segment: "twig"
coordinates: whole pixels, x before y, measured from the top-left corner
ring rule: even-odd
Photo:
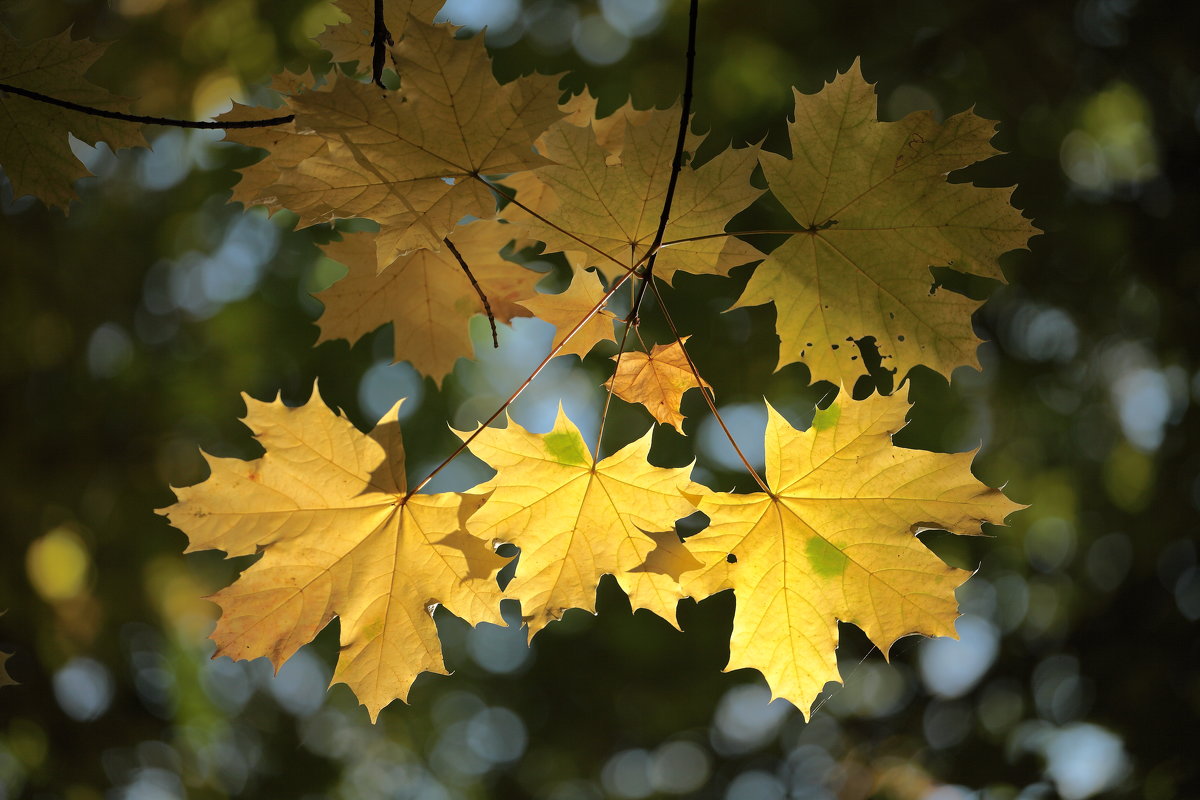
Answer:
[[[294,115],[289,115],[259,120],[227,121],[194,121],[130,114],[91,107],[2,83],[0,83],[0,93],[10,93],[40,102],[93,116],[130,122],[193,129],[239,129],[271,127],[288,123],[294,121]]]
[[[567,343],[591,318],[597,314],[622,285],[632,276],[632,272],[625,272],[614,281],[612,285],[602,297],[584,317],[560,340],[500,407],[492,414],[431,472],[406,493],[405,497],[400,501],[401,505],[423,488],[443,469],[448,465],[487,427],[501,415],[532,382],[545,366],[560,353]]]
[[[592,463],[597,464],[600,460],[600,453],[603,435],[607,418],[615,389],[616,378],[619,371],[622,358],[625,351],[629,333],[631,329],[637,329],[630,322],[626,321],[615,362],[613,376],[607,387],[607,393],[596,438]]]
[[[626,320],[636,325],[640,306],[648,284],[653,283],[653,272],[657,254],[662,243],[668,221],[679,174],[682,168],[683,153],[690,121],[690,111],[692,102],[698,13],[698,0],[689,0],[689,15],[688,44],[686,54],[686,68],[680,122],[670,176],[658,227],[653,241],[649,249],[650,256],[646,267],[641,276],[642,282]]]
[[[448,237],[444,237],[443,242],[456,259],[473,286],[483,305],[490,324],[494,349],[499,348],[497,328],[493,311],[485,293],[473,274],[464,258]]]
[[[751,464],[737,443],[717,408],[709,387],[700,375],[666,306],[665,302],[657,285],[652,284],[651,289],[654,293],[661,312],[671,331],[677,341],[691,371],[709,408],[746,469],[762,490],[770,496],[775,497],[774,493],[764,479]]]
[[[385,89],[382,78],[386,55],[386,46],[394,45],[394,41],[385,23],[383,10],[384,0],[374,0],[374,25],[372,38],[370,43],[373,50],[373,59],[372,66],[373,82],[378,86]]]

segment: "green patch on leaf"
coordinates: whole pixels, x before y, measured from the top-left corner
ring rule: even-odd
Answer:
[[[809,540],[806,549],[806,555],[815,573],[823,577],[831,577],[839,575],[843,572],[848,558],[843,552],[819,536],[815,536]]]
[[[813,420],[813,428],[818,431],[826,430],[833,427],[839,420],[841,413],[841,408],[839,404],[834,403],[825,409],[817,409],[816,413]]]
[[[544,439],[547,450],[552,457],[561,464],[587,467],[591,465],[587,449],[579,433],[558,431],[547,434]]]

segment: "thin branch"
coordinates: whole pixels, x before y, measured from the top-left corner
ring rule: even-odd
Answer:
[[[669,312],[659,289],[656,284],[651,283],[651,289],[655,296],[662,314],[686,359],[688,366],[694,377],[709,408],[746,469],[763,491],[772,497],[776,496],[766,482],[758,472],[751,464],[737,443],[717,408],[712,392],[700,375]]]
[[[633,272],[626,272],[617,278],[601,299],[593,307],[551,350],[500,407],[491,415],[430,473],[413,487],[400,502],[402,504],[423,488],[442,470],[464,451],[477,436],[503,413],[532,382],[545,366],[560,353],[567,343],[591,318],[597,314],[622,285],[632,276]]]
[[[600,452],[604,430],[615,388],[616,377],[619,371],[621,361],[626,348],[627,341],[630,330],[636,327],[626,320],[625,325],[615,362],[613,376],[607,386],[607,393],[596,438],[595,446],[593,452],[593,465],[600,461]]]
[[[645,293],[647,284],[652,283],[654,277],[653,272],[657,254],[662,242],[669,219],[674,194],[682,167],[683,153],[690,122],[690,112],[692,103],[698,14],[698,0],[689,0],[689,21],[685,79],[679,128],[669,181],[655,237],[649,249],[651,255],[641,278],[642,282],[626,320],[636,323],[640,306]]]
[[[384,0],[374,0],[374,23],[372,39],[370,43],[373,50],[372,73],[374,83],[381,88],[386,89],[382,81],[383,70],[385,65],[386,47],[394,45],[394,41],[385,23],[383,8]]]
[[[259,120],[227,121],[194,121],[130,114],[91,107],[2,83],[0,83],[0,93],[9,93],[40,102],[93,116],[130,122],[193,129],[241,129],[271,127],[289,123],[294,120],[294,115],[289,115]]]
[[[444,237],[443,242],[456,259],[471,283],[482,303],[490,324],[494,348],[498,350],[498,335],[495,317],[487,297],[482,288],[471,271],[464,258],[448,237]]]

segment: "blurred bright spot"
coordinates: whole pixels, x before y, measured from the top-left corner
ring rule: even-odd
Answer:
[[[932,112],[934,119],[940,121],[943,117],[940,105],[934,95],[925,89],[914,85],[904,84],[894,89],[886,101],[885,112],[885,117],[890,120],[899,120],[911,113],[926,110]]]
[[[133,349],[130,337],[121,326],[108,321],[96,328],[89,339],[86,351],[86,359],[89,373],[95,378],[111,378],[123,371],[132,361]]]
[[[1145,451],[1154,451],[1161,445],[1164,433],[1163,429],[1171,412],[1171,400],[1168,383],[1162,372],[1148,368],[1137,368],[1123,374],[1110,386],[1117,406],[1119,420],[1124,433],[1131,443]]]
[[[1111,533],[1103,536],[1093,542],[1087,552],[1085,564],[1089,579],[1099,590],[1112,591],[1118,587],[1128,572],[1132,557],[1132,545],[1127,535],[1123,533]]]
[[[1127,83],[1119,82],[1091,97],[1082,108],[1075,129],[1064,138],[1059,152],[1063,170],[1072,181],[1083,188],[1105,193],[1119,185],[1138,184],[1157,176],[1159,172],[1149,106],[1137,89]]]
[[[1048,573],[1060,570],[1068,564],[1075,552],[1076,531],[1073,524],[1067,520],[1054,516],[1039,518],[1030,524],[1025,534],[1024,545],[1026,556],[1031,566],[1039,572]]]
[[[1071,317],[1063,310],[1034,303],[1023,303],[1005,324],[1006,344],[1015,355],[1027,361],[1065,363],[1074,358],[1078,350],[1078,329]]]
[[[761,403],[729,404],[719,409],[733,437],[752,465],[761,471],[765,460],[764,438],[767,416],[765,405]],[[716,419],[710,414],[706,414],[699,427],[697,437],[698,450],[701,455],[728,470],[742,472],[744,466]]]
[[[1103,466],[1103,476],[1105,488],[1114,505],[1127,512],[1135,513],[1143,510],[1150,501],[1154,487],[1155,477],[1154,462],[1150,456],[1134,447],[1129,442],[1121,441],[1111,450]]]
[[[401,398],[405,398],[396,415],[396,419],[403,420],[408,418],[419,409],[424,392],[423,379],[408,362],[393,363],[389,360],[381,360],[372,365],[364,374],[359,385],[358,397],[360,406],[369,419],[380,420]]]
[[[305,649],[301,649],[285,662],[275,677],[268,685],[272,694],[280,705],[291,714],[302,717],[311,715],[321,708],[325,699],[330,676],[325,664]]]
[[[1080,800],[1100,793],[1116,785],[1129,771],[1129,761],[1119,737],[1099,726],[1087,722],[1064,727],[1055,733],[1044,747],[1044,754],[1047,760],[1047,774],[1053,781],[1058,794],[1065,800]]]
[[[67,527],[58,526],[37,539],[30,545],[26,555],[26,569],[31,584],[40,597],[47,602],[60,602],[73,599],[84,591],[90,573],[91,559],[83,540],[75,531]]]
[[[56,700],[65,713],[76,721],[89,721],[97,719],[109,708],[113,697],[113,682],[109,671],[99,662],[90,658],[78,657],[71,660],[54,674],[53,685]]]
[[[1079,672],[1079,661],[1072,655],[1056,654],[1045,657],[1034,670],[1031,679],[1032,692],[1039,715],[1043,718],[1059,724],[1077,719],[1085,714],[1090,704],[1090,685],[1085,683]]]
[[[922,641],[919,653],[919,664],[922,680],[930,692],[939,697],[946,698],[960,697],[970,691],[991,666],[998,652],[999,632],[989,621],[976,616],[964,615],[957,620],[956,629],[960,638],[956,640],[944,636]]]
[[[752,770],[739,775],[728,785],[723,800],[782,800],[786,795],[786,788],[779,779],[767,772],[756,770]]]
[[[1025,705],[1021,685],[1013,679],[999,679],[991,682],[983,689],[977,707],[979,719],[984,728],[994,736],[999,737],[1005,734],[1023,718]]]
[[[870,719],[882,717],[895,712],[906,704],[910,695],[909,685],[905,675],[893,665],[876,661],[866,661],[844,671],[844,687],[834,693],[828,704],[829,708],[839,714],[852,715]]]
[[[711,737],[715,749],[722,754],[736,754],[747,753],[760,748],[776,736],[791,707],[786,701],[779,699],[772,701],[770,689],[762,685],[753,684],[733,687],[721,699],[714,715]]]
[[[642,749],[634,749],[620,752],[611,757],[601,771],[601,782],[608,793],[617,797],[638,800],[649,796],[655,792],[651,783],[650,772],[653,763],[649,753]]]
[[[1180,611],[1187,619],[1194,622],[1200,619],[1200,568],[1194,565],[1187,568],[1176,581],[1174,589],[1175,600]]]
[[[530,660],[531,650],[526,640],[527,632],[518,625],[506,627],[484,622],[470,630],[467,639],[467,651],[479,666],[494,674],[510,675],[521,671]]]
[[[493,707],[482,710],[473,717],[467,725],[466,738],[467,744],[475,754],[493,764],[499,764],[517,761],[524,753],[528,738],[525,725],[515,713],[508,709],[500,707]]]
[[[973,720],[970,706],[966,702],[940,700],[934,699],[927,705],[923,717],[923,729],[925,741],[934,749],[943,749],[955,746],[962,742],[970,732]]]
[[[516,23],[520,14],[520,2],[516,0],[448,0],[436,17],[435,22],[451,22],[473,32],[481,30],[486,26],[489,30],[489,34],[502,34]]]
[[[251,666],[245,662],[235,662],[228,658],[219,658],[207,661],[201,669],[200,680],[202,688],[210,700],[228,714],[233,715],[239,713],[254,693],[254,687],[249,673]]]
[[[663,744],[655,751],[650,769],[650,781],[655,791],[673,794],[687,794],[695,791],[704,785],[708,778],[710,769],[710,760],[707,752],[698,745],[689,741],[674,741]]]
[[[657,29],[663,20],[665,5],[664,0],[599,0],[599,4],[605,20],[614,28],[630,38],[648,35]]]
[[[592,14],[583,18],[576,27],[573,36],[573,42],[576,50],[586,62],[597,65],[607,65],[619,61],[630,49],[630,41],[628,37],[608,23],[603,16]]]
[[[579,20],[579,10],[573,5],[569,5],[557,0],[538,0],[527,8],[524,14],[524,24],[529,37],[540,50],[549,53],[563,52],[569,45]]]
[[[730,118],[751,115],[769,109],[776,110],[791,103],[790,95],[775,82],[762,80],[763,75],[788,75],[797,73],[793,56],[766,40],[730,34],[722,42],[722,51],[717,58],[714,74],[721,77],[712,85],[711,90],[722,114]]]

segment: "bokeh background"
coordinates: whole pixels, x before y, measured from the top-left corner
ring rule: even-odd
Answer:
[[[955,1],[705,0],[701,7],[695,115],[715,147],[761,141],[782,150],[792,85],[810,93],[859,56],[887,120],[924,107],[946,115],[969,107],[999,122],[999,156],[961,175],[984,185],[1019,185],[1013,200],[1046,233],[1002,260],[1010,285],[950,284],[990,299],[977,318],[984,371],[958,370],[951,381],[918,369],[899,387],[918,402],[899,444],[949,452],[981,446],[975,473],[1031,507],[985,537],[921,536],[950,563],[979,571],[961,591],[960,641],[903,639],[888,664],[854,627],[841,626],[844,687],[831,685],[808,723],[750,670],[723,674],[733,602],[726,594],[680,608],[684,632],[630,606],[613,584],[601,585],[599,616],[572,611],[526,647],[519,631],[438,616],[452,677],[422,676],[408,706],[393,704],[374,726],[344,686],[325,691],[336,654],[336,622],[274,676],[267,662],[210,661],[214,606],[202,600],[246,567],[211,553],[183,556],[184,537],[153,512],[174,500],[169,489],[204,477],[199,451],[254,457],[239,393],[303,402],[319,377],[323,396],[364,428],[401,393],[410,397],[402,422],[415,470],[436,464],[455,444],[444,421],[466,428],[491,411],[548,347],[548,328],[521,320],[491,353],[484,323],[475,328],[480,360],[461,363],[441,390],[391,359],[390,331],[313,348],[319,305],[308,295],[339,275],[314,245],[331,235],[225,202],[239,167],[255,157],[210,133],[155,129],[148,152],[76,148],[95,173],[67,218],[0,184],[0,397],[4,406],[0,648],[18,685],[0,688],[0,798],[552,798],[883,798],[935,800],[1200,796],[1196,738],[1200,730],[1200,422],[1200,252],[1197,180],[1200,175],[1200,4],[1146,0]],[[329,18],[325,3],[272,0],[2,0],[0,24],[25,37],[73,30],[114,44],[92,76],[148,113],[198,118],[221,111],[231,96],[253,100],[274,71],[325,63],[309,37]],[[564,71],[571,91],[587,86],[606,108],[670,104],[681,86],[686,4],[661,0],[450,0],[443,14],[488,35],[498,75]],[[813,386],[800,364],[772,375],[776,352],[769,307],[721,314],[749,276],[744,267],[730,279],[680,279],[669,301],[739,438],[753,449],[763,427],[763,396],[801,422],[829,386]],[[595,425],[608,360],[596,353],[585,363],[559,358],[514,410],[517,419],[536,426],[563,396],[571,415]],[[696,396],[687,399],[689,439],[660,430],[655,445],[663,460],[684,462],[695,445],[701,475],[717,488],[747,487]],[[645,430],[646,416],[616,401],[607,444],[614,447]],[[442,476],[442,489],[468,485],[488,472],[467,457]],[[562,264],[532,256],[549,290],[562,286]],[[661,323],[648,314],[644,332],[664,342]],[[766,205],[747,214],[748,226],[776,212]]]

